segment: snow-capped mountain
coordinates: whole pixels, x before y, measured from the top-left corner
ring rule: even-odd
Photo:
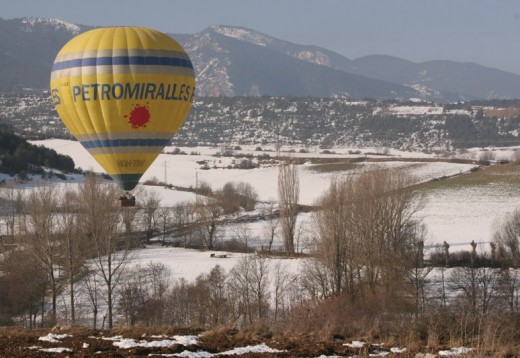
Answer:
[[[207,39],[212,38],[214,42],[212,46],[221,45],[221,50],[229,50],[228,46],[218,42],[217,34],[241,42],[262,47],[290,57],[310,63],[327,67],[344,72],[383,81],[388,83],[399,84],[409,87],[418,92],[417,97],[437,101],[461,99],[489,99],[496,98],[503,99],[520,98],[520,76],[515,74],[479,65],[475,63],[463,63],[437,60],[417,63],[389,56],[379,55],[367,56],[352,60],[329,50],[316,46],[300,45],[274,38],[245,28],[226,26],[213,26],[185,41],[189,45],[194,38],[203,34]],[[198,51],[203,47],[197,47]]]
[[[197,92],[199,96],[294,96],[393,99],[419,98],[438,102],[447,101],[497,98],[501,99],[520,98],[520,76],[471,63],[461,63],[449,61],[433,61],[418,63],[388,56],[374,55],[353,60],[321,47],[296,44],[278,39],[246,28],[227,26],[213,26],[195,34],[170,34],[184,45],[194,64],[197,76]],[[59,49],[72,37],[91,28],[87,26],[71,24],[61,20],[51,19],[29,18],[6,20],[0,19],[0,91],[19,91],[25,88],[43,89],[48,87],[50,68]]]
[[[223,26],[215,26],[205,30],[215,32],[233,38],[254,44],[271,48],[276,51],[294,58],[316,64],[330,67],[347,72],[356,73],[356,65],[353,61],[332,51],[316,46],[294,44],[290,42],[277,39],[260,33],[255,31],[239,27]]]
[[[286,96],[295,96],[371,98],[405,98],[416,97],[420,95],[415,89],[402,85],[374,79],[343,71],[327,65],[316,63],[319,58],[327,59],[329,65],[331,55],[321,55],[316,51],[317,47],[297,45],[270,37],[248,29],[225,26],[216,26],[207,29],[186,39],[180,38],[191,58],[197,72],[197,91],[200,96],[259,96],[263,95]]]

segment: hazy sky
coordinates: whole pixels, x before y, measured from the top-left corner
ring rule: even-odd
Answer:
[[[436,59],[444,59],[465,62],[474,62],[520,74],[520,0],[256,0],[51,0],[0,0],[0,17],[7,19],[21,17],[41,17],[56,18],[74,23],[96,26],[131,25],[151,27],[168,33],[197,33],[212,25],[232,25],[246,27],[277,38],[301,44],[317,45],[337,52],[351,59],[371,54],[387,54],[418,62]]]

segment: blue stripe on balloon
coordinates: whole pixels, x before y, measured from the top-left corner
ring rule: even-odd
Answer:
[[[80,143],[87,149],[97,148],[112,147],[133,147],[137,146],[150,147],[163,147],[169,144],[170,140],[168,139],[117,139],[113,140],[106,140],[88,141],[84,141]]]
[[[142,56],[115,56],[113,57],[95,57],[79,59],[68,60],[54,63],[52,69],[54,71],[79,67],[99,66],[122,65],[148,65],[169,66],[190,68],[193,69],[193,65],[189,59],[178,58],[174,57]]]

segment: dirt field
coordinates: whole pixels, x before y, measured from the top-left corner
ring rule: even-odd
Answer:
[[[344,345],[342,341],[318,342],[302,337],[297,337],[281,340],[276,340],[265,337],[251,338],[244,338],[237,330],[229,329],[200,335],[197,344],[186,345],[176,344],[166,347],[144,347],[122,348],[114,345],[114,337],[123,337],[127,339],[133,339],[137,342],[147,342],[160,341],[176,335],[197,335],[201,333],[193,330],[180,330],[162,329],[146,330],[142,328],[120,330],[102,331],[83,329],[44,329],[28,330],[0,328],[0,357],[130,357],[170,355],[187,351],[194,352],[201,351],[213,354],[217,353],[228,352],[238,347],[256,346],[265,344],[268,348],[278,350],[277,352],[256,353],[252,352],[239,355],[243,357],[318,357],[322,355],[329,356],[335,355],[342,356],[360,355],[365,357],[382,347],[375,347],[351,348]],[[405,357],[414,356],[408,351],[399,354],[391,353],[386,357]],[[58,337],[55,342],[42,341],[40,337]],[[219,357],[238,356],[230,353]],[[44,351],[49,349],[55,352]]]

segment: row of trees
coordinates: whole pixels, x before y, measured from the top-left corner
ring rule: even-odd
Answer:
[[[40,187],[30,192],[18,206],[18,212],[12,212],[15,216],[7,219],[13,228],[13,237],[3,238],[15,247],[5,253],[1,262],[3,298],[11,314],[3,316],[5,321],[26,313],[27,325],[34,328],[37,320],[37,313],[41,315],[39,322],[56,323],[58,315],[58,295],[67,286],[69,305],[69,323],[76,324],[76,282],[81,278],[93,274],[100,276],[106,293],[104,298],[108,306],[108,326],[113,326],[113,303],[115,290],[120,282],[120,277],[132,243],[129,239],[121,236],[123,211],[117,206],[117,193],[114,187],[109,185],[98,185],[95,177],[89,176],[76,192],[71,189],[59,194],[53,186]],[[12,196],[13,191],[6,189],[7,197]],[[23,297],[18,303],[13,297]],[[48,297],[51,310],[47,310]],[[13,287],[8,284],[14,282],[18,283]],[[14,238],[14,227],[18,233]],[[28,272],[36,273],[33,277]],[[9,206],[13,202],[5,202]]]
[[[296,277],[287,272],[287,268],[280,262],[275,264],[266,258],[252,255],[243,257],[231,271],[227,272],[218,264],[209,273],[201,275],[192,283],[182,279],[175,281],[170,280],[170,272],[164,265],[149,263],[145,268],[139,267],[134,268],[122,288],[118,307],[125,324],[130,325],[163,325],[211,328],[223,325],[233,325],[246,326],[261,321],[271,321],[276,322],[287,316],[288,312],[296,297],[302,297],[297,293]]]

